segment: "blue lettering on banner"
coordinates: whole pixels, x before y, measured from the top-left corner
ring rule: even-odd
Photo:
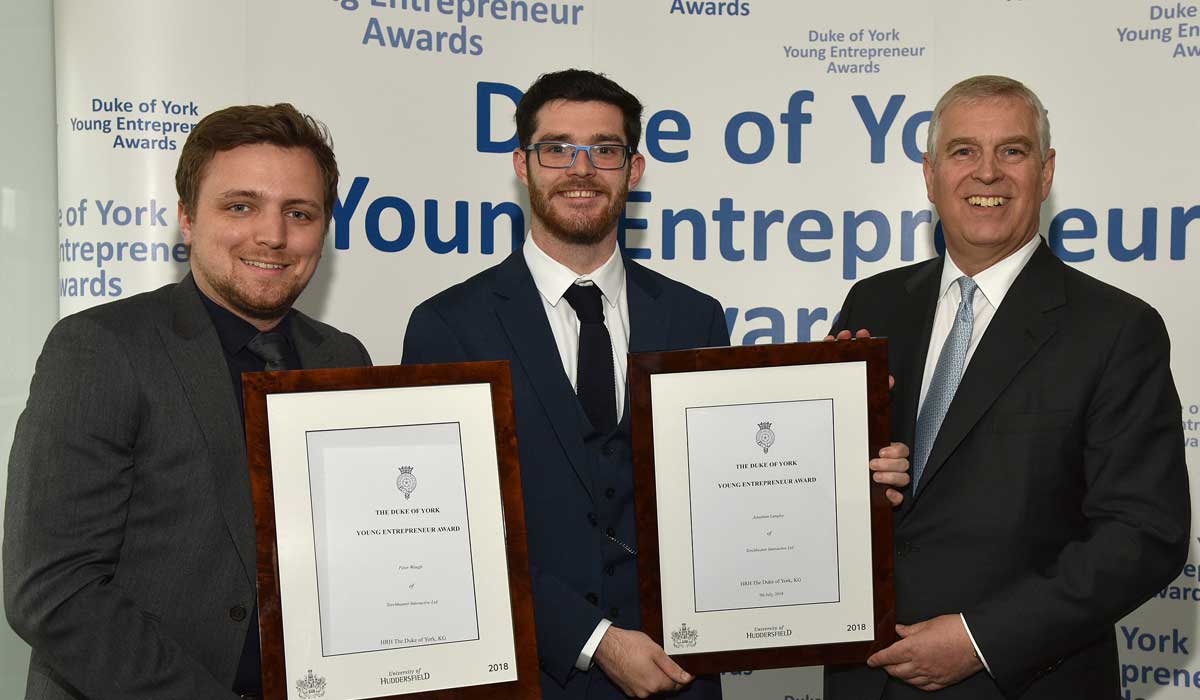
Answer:
[[[712,242],[719,260],[740,263],[762,262],[784,252],[800,263],[821,263],[837,258],[843,280],[856,280],[897,252],[901,262],[915,262],[918,237],[932,234],[936,252],[944,252],[944,235],[931,210],[904,210],[891,214],[875,209],[829,212],[813,209],[790,212],[780,209],[743,209],[729,196],[720,198],[715,207],[681,206],[659,203],[662,208],[652,215],[634,214],[628,208],[618,221],[619,243],[633,259],[708,260]],[[332,217],[335,249],[349,250],[354,229],[362,232],[368,244],[380,252],[401,253],[415,243],[420,226],[424,248],[439,254],[472,252],[496,254],[496,236],[507,233],[511,244],[499,252],[506,253],[521,246],[527,225],[525,213],[516,202],[468,201],[440,202],[432,198],[416,202],[382,192],[365,201],[370,178],[358,175],[335,205]],[[1068,263],[1088,262],[1102,252],[1117,262],[1155,261],[1163,257],[1173,261],[1186,259],[1188,233],[1200,231],[1200,205],[1170,207],[1169,211],[1144,207],[1136,218],[1121,208],[1108,209],[1102,220],[1090,211],[1077,208],[1064,209],[1051,219],[1047,240],[1053,252]],[[653,202],[652,190],[635,190],[628,193],[630,206]],[[1128,226],[1126,221],[1140,218],[1140,225]],[[68,219],[85,215],[67,210]],[[478,228],[471,227],[472,217],[478,217]]]
[[[585,5],[577,3],[551,2],[520,0],[371,0],[365,3],[358,0],[337,0],[338,8],[353,13],[367,6],[373,11],[387,10],[405,13],[406,20],[422,21],[422,15],[453,17],[458,24],[456,31],[436,30],[410,24],[392,24],[384,22],[377,16],[368,17],[360,42],[364,46],[369,46],[476,57],[484,54],[484,36],[471,31],[467,24],[467,20],[478,20],[536,24],[554,26],[579,26]]]
[[[90,297],[105,298],[122,296],[124,289],[123,279],[108,268],[115,264],[184,264],[190,260],[189,248],[182,242],[169,243],[164,241],[95,239],[88,236],[94,229],[103,228],[127,230],[168,228],[167,207],[159,206],[155,198],[151,198],[143,205],[130,204],[108,199],[81,197],[78,203],[58,208],[57,223],[63,233],[58,246],[59,263],[73,264],[72,268],[59,278],[59,295],[63,298]]]
[[[872,208],[832,212],[806,208],[793,212],[773,208],[745,210],[730,196],[719,197],[715,207],[659,202],[655,214],[636,213],[637,205],[653,202],[652,191],[636,189],[628,195],[635,212],[623,211],[618,224],[619,244],[635,259],[677,259],[708,260],[711,250],[721,261],[751,264],[785,252],[801,263],[822,263],[836,259],[843,280],[857,279],[898,251],[900,263],[915,261],[917,239],[931,234],[936,252],[944,252],[944,236],[930,209],[907,210],[891,213]],[[332,217],[335,249],[349,250],[355,230],[376,250],[395,254],[421,242],[424,249],[438,254],[497,253],[496,235],[507,233],[508,246],[500,245],[503,253],[520,247],[526,230],[526,215],[517,202],[409,200],[390,192],[367,192],[371,179],[358,175],[335,205]],[[1050,219],[1047,238],[1053,252],[1069,263],[1088,262],[1101,251],[1117,262],[1185,260],[1188,232],[1200,229],[1200,203],[1166,208],[1143,207],[1139,217],[1123,208],[1109,208],[1103,217],[1083,208],[1066,208]],[[917,131],[930,121],[928,109],[903,115],[905,95],[890,95],[885,102],[874,102],[867,95],[854,95],[850,100],[869,138],[867,157],[871,163],[885,163],[889,145],[898,143],[907,159],[921,162]],[[493,134],[493,109],[517,105],[523,92],[507,83],[481,81],[476,84],[476,151],[483,153],[507,154],[517,147],[516,130]],[[725,150],[733,161],[749,165],[765,161],[776,143],[774,122],[762,112],[741,111],[731,118],[725,127]],[[682,111],[667,108],[649,116],[646,138],[649,156],[669,164],[689,159],[692,125]],[[788,164],[802,161],[802,128],[814,121],[807,107],[817,99],[811,90],[793,90],[778,121],[784,128]],[[118,217],[112,203],[99,205],[101,218],[119,223],[140,216],[127,208]],[[743,147],[742,131],[758,132],[754,148]],[[65,213],[68,225],[86,215],[83,206]],[[900,139],[889,138],[901,120]],[[773,329],[763,337],[778,337]]]
[[[110,143],[111,149],[130,150],[175,150],[180,146],[176,135],[187,135],[196,124],[187,118],[200,116],[199,104],[191,100],[185,102],[159,97],[143,100],[133,100],[118,96],[110,98],[92,97],[89,103],[92,114],[106,116],[84,117],[67,116],[68,133],[84,132],[114,134]]]
[[[1200,43],[1183,43],[1188,39],[1200,39],[1200,22],[1195,21],[1200,14],[1200,7],[1190,4],[1186,5],[1181,2],[1177,2],[1173,5],[1150,4],[1148,17],[1150,25],[1115,27],[1118,43],[1131,45],[1144,44],[1175,44],[1171,49],[1171,58],[1179,59],[1200,58]]]
[[[721,2],[710,0],[672,0],[669,13],[672,14],[734,17],[742,17],[749,16],[751,12],[750,2],[746,0],[732,0]]]

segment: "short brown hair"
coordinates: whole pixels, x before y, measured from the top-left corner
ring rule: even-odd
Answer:
[[[190,216],[194,216],[201,181],[206,167],[216,153],[230,150],[243,145],[266,143],[287,148],[307,148],[316,160],[323,182],[325,227],[328,227],[336,200],[339,175],[330,135],[325,125],[308,115],[301,113],[290,103],[280,103],[271,106],[253,105],[232,106],[209,114],[199,121],[188,137],[181,151],[175,176],[176,188],[185,211]]]

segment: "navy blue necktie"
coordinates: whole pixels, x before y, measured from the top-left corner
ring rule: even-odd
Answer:
[[[564,297],[575,311],[580,321],[578,358],[576,382],[577,394],[586,414],[597,432],[605,434],[616,428],[616,408],[613,352],[609,332],[605,325],[602,292],[595,284],[573,284],[564,292]]]

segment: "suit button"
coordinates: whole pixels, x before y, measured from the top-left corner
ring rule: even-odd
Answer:
[[[613,499],[616,492],[614,488],[610,487],[605,490],[605,496],[609,499]]]
[[[620,611],[618,607],[613,607],[609,609],[610,618],[614,619],[619,617]]]
[[[602,450],[602,451],[605,456],[612,456],[615,451],[615,447],[611,445],[605,445]]]
[[[610,537],[615,537],[616,533],[614,529],[610,527],[606,529],[606,534]]]
[[[605,567],[605,571],[606,575],[611,576],[615,575],[615,570],[614,566],[610,565],[609,565]]]
[[[247,611],[245,607],[241,605],[235,605],[229,609],[229,616],[233,621],[238,622],[244,621],[247,615]]]
[[[586,596],[586,600],[590,603],[594,605],[598,605],[598,597],[594,592],[589,592]]]
[[[593,526],[597,526],[598,522],[597,518],[594,513],[589,512],[587,515],[588,522]]]

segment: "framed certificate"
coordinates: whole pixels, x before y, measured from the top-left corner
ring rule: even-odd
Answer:
[[[852,340],[633,354],[629,358],[643,630],[691,673],[704,673],[861,661],[895,640],[891,509],[882,486],[871,481],[866,463],[889,443],[889,402],[886,339]]]
[[[244,375],[246,430],[257,536],[257,576],[264,696],[267,700],[364,700],[368,698],[475,699],[538,698],[540,693],[520,477],[513,417],[511,382],[507,361],[455,364],[272,372]]]

